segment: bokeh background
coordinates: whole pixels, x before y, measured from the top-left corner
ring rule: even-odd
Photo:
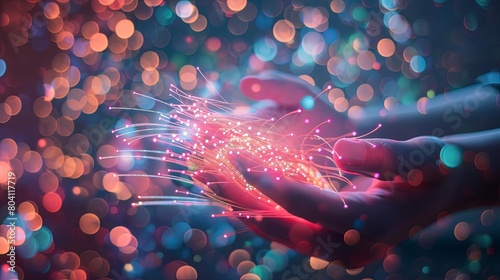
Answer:
[[[238,83],[242,77],[269,69],[274,69],[295,75],[321,88],[333,86],[326,94],[335,111],[354,117],[362,115],[365,108],[374,106],[390,112],[399,106],[426,102],[439,94],[474,83],[477,77],[500,66],[500,12],[498,0],[406,0],[258,1],[236,0],[201,1],[129,0],[1,0],[0,6],[0,218],[4,223],[0,228],[0,279],[154,279],[402,279],[499,279],[500,222],[498,209],[479,209],[446,218],[395,248],[387,258],[356,270],[345,270],[336,263],[322,264],[246,232],[224,238],[224,234],[244,228],[238,221],[209,217],[216,209],[208,207],[130,207],[139,195],[167,195],[180,188],[192,189],[192,185],[139,176],[116,179],[110,172],[133,174],[166,173],[167,165],[132,156],[124,159],[98,160],[99,156],[113,155],[124,145],[111,134],[112,130],[134,122],[153,121],[149,114],[124,110],[108,110],[109,106],[169,110],[149,100],[131,95],[133,90],[168,101],[170,83],[196,95],[212,94],[195,67],[200,68],[218,91],[229,101],[247,102],[238,91]],[[7,236],[7,182],[9,169],[17,175],[16,196],[18,222],[16,230],[16,275],[8,274],[5,255],[8,251]]]

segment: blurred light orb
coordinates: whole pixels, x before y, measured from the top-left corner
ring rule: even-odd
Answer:
[[[280,20],[278,20],[275,24],[273,28],[273,34],[276,39],[277,40],[284,43],[291,42],[294,38],[296,32],[293,23],[288,20],[284,19]]]
[[[426,63],[424,58],[420,56],[416,55],[417,56],[413,56],[410,61],[410,65],[413,71],[414,71],[417,73],[421,73],[425,70],[426,66]]]
[[[444,164],[448,167],[451,168],[455,168],[459,166],[462,162],[462,152],[460,148],[454,145],[446,145],[441,149],[440,154],[440,158],[443,163]]]
[[[267,62],[272,60],[276,57],[277,53],[277,45],[274,40],[271,39],[266,37],[266,38],[258,40],[255,44],[254,47],[254,51],[256,56],[261,60]]]
[[[183,0],[184,1],[180,1],[176,4],[175,11],[178,16],[183,19],[189,18],[195,11],[195,7],[191,2]]]
[[[228,6],[232,11],[237,12],[241,11],[245,8],[247,4],[247,0],[228,0],[227,3]]]
[[[130,38],[133,34],[135,30],[133,22],[127,19],[122,19],[124,20],[121,20],[116,24],[115,31],[118,37],[122,39],[126,39]]]
[[[391,11],[397,10],[399,8],[398,3],[399,5],[399,1],[397,0],[380,0],[380,5],[384,8]]]
[[[198,275],[196,269],[190,266],[186,265],[179,268],[176,273],[176,278],[179,280],[193,280],[198,279]]]
[[[394,42],[391,39],[385,38],[379,41],[377,45],[377,49],[380,55],[384,57],[388,57],[392,56],[395,52],[395,46]]]
[[[325,42],[323,36],[319,33],[314,31],[310,31],[303,37],[302,41],[302,45],[303,49],[307,54],[312,55],[317,55],[321,53],[325,47]]]
[[[313,109],[314,105],[315,105],[315,101],[313,97],[309,96],[306,96],[302,98],[300,103],[302,107],[306,110],[310,110]]]
[[[6,62],[2,59],[0,59],[0,77],[1,77],[5,74],[6,70]]]

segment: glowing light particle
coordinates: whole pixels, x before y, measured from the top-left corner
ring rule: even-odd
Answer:
[[[389,57],[393,55],[395,52],[395,46],[394,42],[391,39],[385,38],[379,41],[377,45],[377,49],[381,56],[385,57]]]
[[[254,44],[254,50],[255,54],[260,60],[265,61],[270,61],[274,59],[277,54],[277,45],[274,40],[267,38],[265,38],[258,41]]]
[[[430,270],[428,266],[423,266],[422,269],[422,273],[427,274],[431,271]]]
[[[43,11],[44,14],[47,19],[54,19],[58,17],[60,13],[60,9],[58,4],[53,2],[49,2],[51,3],[48,3],[44,6]]]
[[[1,77],[5,74],[6,70],[6,62],[2,59],[0,59],[0,77]]]
[[[464,241],[465,240],[469,237],[470,233],[470,226],[468,223],[464,222],[460,222],[455,226],[454,231],[455,238],[460,241]]]
[[[427,91],[427,97],[430,98],[434,98],[435,96],[435,91],[431,89]]]
[[[49,192],[44,195],[42,199],[42,203],[44,207],[48,212],[52,212],[53,213],[59,211],[62,205],[62,200],[60,196],[56,193],[52,192]]]
[[[284,43],[292,41],[295,35],[295,28],[293,24],[289,21],[285,19],[281,20],[278,20],[275,24],[273,28],[273,34],[275,38],[279,41]]]
[[[398,1],[386,0],[380,0],[380,5],[384,8],[388,10],[397,10],[398,8]]]
[[[105,34],[101,33],[95,33],[90,39],[90,47],[93,51],[97,52],[101,52],[105,50],[108,46],[108,40]]]
[[[416,55],[417,56],[413,56],[410,61],[410,65],[413,71],[414,71],[417,73],[421,73],[425,70],[426,66],[426,63],[424,58],[420,56]]]
[[[458,167],[462,162],[462,152],[460,148],[454,145],[446,145],[441,149],[440,154],[440,158],[443,163],[444,164],[448,167],[453,168]]]
[[[91,213],[87,213],[82,216],[81,217],[79,221],[80,229],[85,233],[89,235],[95,234],[99,229],[100,227],[100,221],[98,217],[95,214]]]
[[[196,269],[190,266],[186,265],[179,268],[176,273],[176,278],[180,280],[188,280],[198,279],[198,275]]]
[[[116,24],[115,31],[118,37],[123,38],[121,39],[126,39],[130,38],[133,34],[135,30],[133,22],[127,19],[122,19],[124,20],[121,20]]]
[[[245,8],[247,4],[247,0],[228,0],[227,3],[228,6],[232,11],[237,12],[241,11]]]
[[[196,7],[190,2],[188,1],[182,0],[184,1],[180,1],[176,4],[175,11],[178,16],[183,19],[188,18],[194,13]]]
[[[305,110],[309,110],[313,109],[314,105],[315,105],[315,101],[313,97],[311,96],[304,96],[301,100],[300,104]]]

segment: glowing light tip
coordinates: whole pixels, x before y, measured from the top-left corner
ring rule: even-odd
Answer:
[[[333,86],[329,85],[327,87],[328,90],[332,89],[332,87]]]
[[[347,210],[348,206],[347,203],[346,205],[345,203],[344,208],[346,208]]]
[[[224,234],[224,238],[227,238],[228,237],[227,234]]]

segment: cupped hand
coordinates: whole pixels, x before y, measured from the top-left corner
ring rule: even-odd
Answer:
[[[282,207],[276,208],[247,194],[244,189],[227,182],[227,174],[213,174],[194,177],[202,183],[208,184],[217,195],[242,206],[241,209],[253,209],[257,211],[277,211],[280,217],[258,217],[242,218],[243,222],[264,238],[281,243],[301,253],[330,261],[339,261],[349,268],[357,268],[386,255],[390,248],[447,213],[466,208],[477,194],[472,187],[482,180],[475,169],[466,164],[453,168],[447,167],[440,162],[440,151],[446,143],[436,137],[420,137],[405,141],[397,141],[385,139],[340,139],[334,146],[334,161],[339,168],[346,172],[364,175],[359,181],[360,187],[355,192],[351,187],[336,192],[312,186],[274,172],[262,172],[262,159],[244,150],[233,151],[229,158],[247,182]],[[321,91],[305,82],[287,75],[272,71],[243,79],[240,85],[242,93],[255,100],[271,99],[273,103],[272,109],[279,112],[278,118],[299,108],[302,98],[308,95],[314,97]],[[349,130],[349,123],[343,115],[332,113],[326,119],[324,115],[334,111],[318,97],[313,110],[305,110],[281,124],[300,135],[308,134],[311,128],[331,117],[331,123],[322,128],[321,134],[326,133],[330,137],[335,137]]]
[[[345,171],[371,176],[369,189],[361,191],[344,191],[336,192],[322,189],[281,176],[280,180],[276,180],[277,172],[261,172],[262,160],[246,151],[234,152],[230,156],[231,163],[241,172],[246,181],[282,207],[294,217],[287,219],[264,218],[260,221],[249,219],[242,220],[267,239],[279,242],[302,253],[321,258],[330,261],[339,261],[349,268],[360,267],[373,260],[383,257],[389,248],[397,244],[424,227],[429,225],[445,214],[468,207],[478,193],[473,191],[481,180],[474,168],[465,163],[455,168],[449,168],[443,165],[439,157],[441,149],[446,143],[436,137],[419,137],[406,141],[396,141],[384,139],[369,139],[363,140],[343,139],[338,141],[334,148],[337,155],[335,159],[336,164]],[[239,194],[231,193],[230,186],[222,186],[228,191],[220,194],[230,199],[237,198]]]

